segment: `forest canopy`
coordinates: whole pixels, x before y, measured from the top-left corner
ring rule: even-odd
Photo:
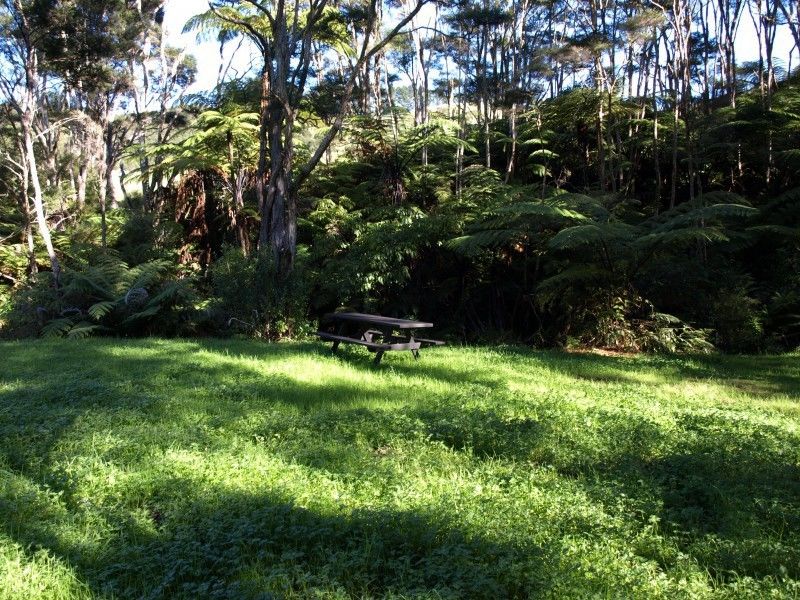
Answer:
[[[172,335],[240,335],[271,339],[305,335],[321,315],[341,307],[433,320],[454,339],[515,341],[544,346],[582,345],[633,351],[780,351],[800,346],[800,71],[800,3],[796,0],[632,0],[350,1],[216,0],[201,4],[183,28],[201,42],[219,45],[219,69],[175,44],[164,22],[171,5],[163,0],[0,0],[0,334],[5,336]],[[217,69],[216,86],[199,92],[194,84],[200,70]],[[242,73],[228,59],[247,55],[255,68]]]

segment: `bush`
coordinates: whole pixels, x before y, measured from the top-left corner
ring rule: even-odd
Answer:
[[[743,286],[721,291],[713,303],[711,313],[716,334],[716,344],[725,351],[742,353],[762,351],[765,343],[764,330],[765,311],[759,302],[748,295],[746,287]]]
[[[624,351],[667,353],[703,353],[710,352],[715,348],[709,340],[711,331],[706,329],[696,329],[674,316],[656,311],[652,303],[631,291],[607,294],[599,294],[594,302],[587,302],[585,311],[579,321],[578,333],[580,341],[586,345]]]
[[[41,331],[47,320],[47,315],[57,314],[60,309],[58,299],[52,286],[52,279],[50,273],[41,273],[27,284],[14,287],[7,292],[3,301],[3,307],[0,311],[0,330],[2,337],[14,339],[36,337]]]
[[[272,256],[263,252],[246,258],[239,249],[230,248],[209,268],[213,297],[211,309],[212,318],[218,330],[227,333],[238,332],[264,339],[276,339],[305,335],[312,329],[308,318],[308,308],[310,285],[305,257],[302,253],[298,255],[293,271],[287,279],[279,279]]]
[[[800,347],[800,289],[792,289],[785,292],[778,292],[771,298],[767,308],[766,329],[777,349],[792,350]]]
[[[122,258],[131,265],[158,259],[175,257],[182,242],[181,237],[182,233],[180,225],[171,220],[157,219],[155,215],[144,213],[130,213],[119,226],[119,236],[114,245]]]
[[[196,314],[197,297],[193,279],[179,276],[176,266],[164,260],[155,260],[131,267],[110,250],[91,258],[89,262],[63,268],[61,288],[54,289],[49,277],[40,276],[30,285],[18,288],[12,299],[12,307],[8,315],[8,330],[13,337],[28,337],[36,335],[63,337],[81,337],[101,333],[120,335],[145,335],[156,332],[162,335],[182,335],[195,333],[194,323]]]

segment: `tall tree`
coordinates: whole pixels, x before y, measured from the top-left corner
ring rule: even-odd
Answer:
[[[280,273],[285,276],[292,270],[296,254],[297,236],[297,195],[299,188],[319,163],[331,143],[341,129],[350,106],[357,80],[365,65],[411,22],[428,0],[417,0],[389,32],[382,35],[378,28],[381,13],[379,0],[369,0],[362,5],[363,16],[362,33],[349,74],[345,78],[339,102],[339,109],[330,126],[307,161],[298,167],[295,163],[294,133],[297,116],[309,82],[315,38],[323,37],[337,17],[335,3],[328,0],[296,0],[290,4],[284,0],[221,0],[209,2],[210,11],[220,22],[236,28],[254,42],[263,59],[261,129],[261,159],[258,173],[261,219],[259,247],[269,246]]]
[[[49,257],[55,286],[60,284],[61,267],[53,245],[46,215],[39,167],[34,144],[34,121],[37,114],[40,91],[40,66],[39,62],[41,47],[48,38],[48,31],[34,27],[35,20],[41,7],[21,0],[3,0],[0,4],[0,24],[2,31],[0,37],[0,49],[6,62],[11,68],[10,72],[0,72],[0,84],[6,101],[16,113],[19,119],[21,136],[20,161],[25,164],[23,170],[33,189],[33,205],[39,232]]]

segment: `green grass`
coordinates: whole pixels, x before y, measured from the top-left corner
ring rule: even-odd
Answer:
[[[418,363],[405,353],[389,353],[380,368],[370,366],[368,353],[356,347],[334,358],[322,344],[266,344],[238,341],[89,340],[0,344],[0,598],[299,598],[700,597],[800,597],[800,357],[635,358],[487,349],[447,348],[426,350]]]

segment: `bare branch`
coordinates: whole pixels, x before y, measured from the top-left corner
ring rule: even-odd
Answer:
[[[348,111],[357,75],[364,63],[388,45],[419,12],[425,4],[427,4],[432,0],[420,0],[410,12],[379,42],[371,47],[369,45],[369,35],[365,36],[360,56],[349,76],[341,102],[341,106],[334,122],[329,128],[312,156],[298,171],[293,185],[297,188],[301,185],[319,163],[335,137],[341,129]],[[375,15],[375,0],[373,0],[370,13]]]

